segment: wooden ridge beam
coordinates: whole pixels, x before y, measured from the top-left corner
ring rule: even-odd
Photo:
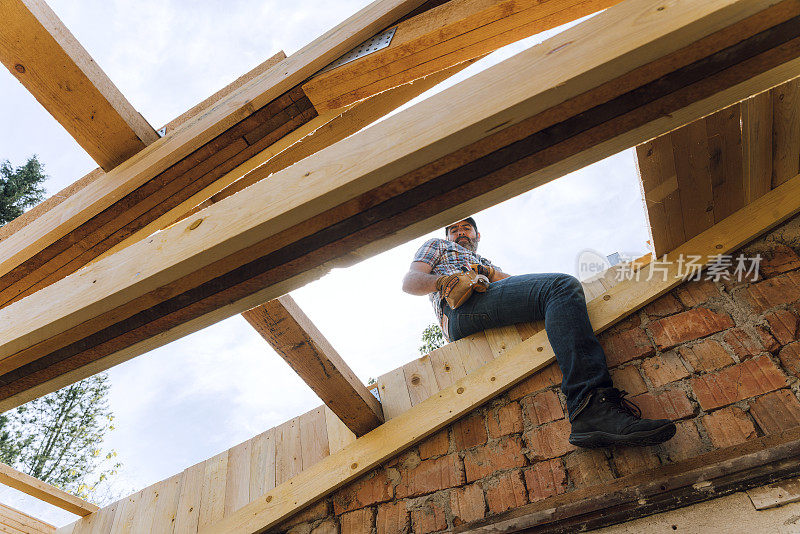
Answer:
[[[200,530],[200,534],[249,534],[267,531],[324,496],[364,474],[509,388],[556,360],[545,331],[540,331],[455,383],[386,422],[371,432],[260,497],[214,525]],[[685,243],[668,256],[665,263],[648,263],[641,268],[639,279],[626,279],[586,304],[594,331],[599,333],[683,282],[682,264],[676,260],[680,257],[698,256],[702,265],[707,265],[719,254],[731,253],[762,233],[800,212],[800,175]]]
[[[76,270],[264,150],[318,115],[298,85],[345,52],[422,4],[425,0],[378,0],[285,60],[257,76],[226,96],[205,112],[197,114],[111,171],[86,181],[76,192],[44,212],[14,233],[6,233],[0,245],[0,306],[18,299]]]
[[[0,462],[0,483],[74,514],[85,516],[99,510],[98,506],[20,471]]]
[[[345,265],[374,254],[679,126],[792,77],[800,64],[800,3],[711,0],[679,3],[660,11],[644,0],[627,1],[417,105],[317,153],[198,214],[1,310],[0,321],[9,327],[0,332],[0,394],[3,408],[97,371],[281,295],[317,277],[334,265]]]
[[[241,314],[253,327],[292,368],[356,436],[361,436],[384,422],[380,402],[373,396],[322,334],[288,294]]]
[[[0,18],[3,22],[3,29],[0,33],[0,60],[9,70],[105,171],[110,170],[158,139],[158,135],[145,119],[138,113],[43,0],[5,0],[0,5]]]
[[[303,89],[318,112],[341,108],[402,84],[488,53],[519,40],[577,19],[616,4],[619,0],[483,0],[452,0],[398,24],[389,46],[346,64],[317,75],[303,85]]]

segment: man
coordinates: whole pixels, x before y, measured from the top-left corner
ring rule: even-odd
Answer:
[[[671,421],[642,419],[639,408],[623,397],[625,393],[613,387],[607,367],[605,354],[594,333],[589,320],[582,286],[574,276],[558,273],[510,276],[476,253],[480,238],[474,218],[470,217],[445,228],[446,240],[434,238],[423,244],[416,254],[403,282],[403,291],[416,295],[429,295],[445,336],[452,341],[485,329],[518,323],[542,320],[563,375],[562,390],[566,396],[572,429],[569,441],[574,445],[591,448],[613,445],[649,445],[663,442],[675,435],[676,427]]]

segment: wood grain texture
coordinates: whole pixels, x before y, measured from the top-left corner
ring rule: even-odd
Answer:
[[[772,135],[773,146],[772,167],[772,187],[774,188],[800,173],[800,80],[796,79],[772,89],[773,128]]]
[[[27,474],[16,470],[5,464],[0,463],[0,483],[10,487],[69,512],[83,516],[87,515],[98,510],[98,506],[53,486]]]
[[[0,3],[0,17],[4,22],[0,40],[0,60],[8,69],[98,164],[103,170],[110,170],[158,139],[157,133],[132,106],[43,0],[9,0]]]
[[[380,404],[364,385],[333,347],[288,294],[241,314],[336,415],[357,435],[363,435],[383,422],[382,410]]]
[[[56,527],[4,504],[0,504],[0,531],[4,533],[13,534],[53,534],[57,532],[61,534],[61,529],[56,530]]]
[[[624,2],[407,110],[275,174],[267,183],[255,183],[242,198],[232,197],[125,250],[0,311],[1,317],[26,317],[25,323],[0,333],[0,363],[5,369],[0,390],[8,406],[93,370],[97,370],[280,295],[336,266],[352,263],[514,195],[735,102],[760,88],[789,78],[800,54],[800,23],[797,3],[712,0],[677,4],[668,10],[653,11],[647,1]],[[619,21],[636,20],[635,27],[620,34]],[[301,180],[305,188],[292,187]]]

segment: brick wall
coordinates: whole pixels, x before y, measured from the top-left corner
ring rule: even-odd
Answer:
[[[598,484],[800,425],[800,356],[800,215],[739,251],[763,257],[758,281],[688,281],[600,335],[616,386],[627,391],[646,417],[675,419],[679,428],[675,437],[661,446],[580,451],[566,442],[571,428],[565,414],[558,367],[550,366],[411,449],[285,523],[279,531],[295,534],[436,532],[589,485]]]

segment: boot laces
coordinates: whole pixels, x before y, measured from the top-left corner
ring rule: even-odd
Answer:
[[[614,388],[604,395],[605,399],[620,412],[634,417],[641,420],[641,409],[634,403],[625,397],[628,392]]]

